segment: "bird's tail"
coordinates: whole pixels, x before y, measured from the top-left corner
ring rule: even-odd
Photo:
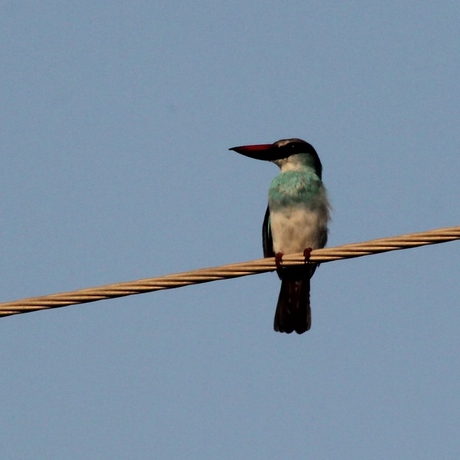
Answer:
[[[309,330],[311,326],[310,291],[310,278],[312,275],[315,267],[314,266],[299,273],[299,271],[290,271],[286,268],[279,272],[282,282],[274,320],[274,327],[275,331],[290,333],[294,332],[301,334]]]

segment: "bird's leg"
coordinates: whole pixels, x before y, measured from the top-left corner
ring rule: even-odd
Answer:
[[[282,263],[282,259],[284,254],[280,252],[279,252],[275,254],[275,263],[278,271],[281,267]]]
[[[312,248],[306,248],[303,253],[304,257],[304,263],[307,264],[310,262],[310,258],[312,250]]]

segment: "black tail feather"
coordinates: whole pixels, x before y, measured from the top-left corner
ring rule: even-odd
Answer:
[[[309,330],[311,326],[310,291],[310,279],[316,267],[312,266],[302,267],[301,272],[297,266],[295,270],[285,267],[278,272],[282,279],[282,283],[277,305],[274,321],[274,327],[275,331],[290,333],[294,332],[301,334]]]

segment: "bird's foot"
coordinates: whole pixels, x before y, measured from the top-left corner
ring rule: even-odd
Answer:
[[[275,262],[277,269],[281,269],[280,268],[282,264],[282,259],[284,254],[280,252],[279,252],[275,254]]]
[[[312,248],[306,248],[303,253],[304,257],[304,263],[306,264],[310,262],[310,258],[312,250]]]

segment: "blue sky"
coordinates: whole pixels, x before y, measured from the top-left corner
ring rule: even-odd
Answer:
[[[323,177],[334,208],[329,246],[459,224],[460,118],[460,6],[458,2],[370,2],[293,1],[173,2],[110,2],[4,1],[0,3],[2,81],[0,95],[1,152],[0,161],[0,301],[4,301],[260,258],[262,224],[268,187],[278,168],[228,152],[229,147],[299,136],[314,145],[324,165]],[[280,283],[274,273],[0,319],[0,457],[11,459],[100,459],[135,458],[258,459],[299,458],[408,459],[457,458],[460,451],[460,323],[458,269],[459,242],[322,265],[312,280],[313,327],[302,336],[276,334],[271,327]]]

